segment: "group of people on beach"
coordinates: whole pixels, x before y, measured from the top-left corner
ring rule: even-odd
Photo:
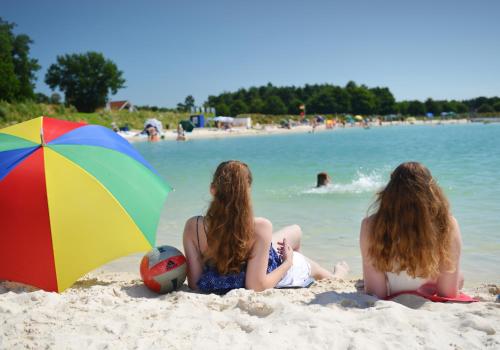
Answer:
[[[310,279],[345,278],[349,269],[345,262],[338,262],[331,271],[301,253],[301,228],[295,224],[274,232],[272,223],[266,218],[254,217],[251,196],[252,174],[246,163],[231,159],[220,164],[215,171],[210,187],[212,199],[205,215],[193,217],[186,221],[183,237],[183,243],[188,265],[188,284],[190,288],[204,292],[223,294],[233,289],[244,288],[260,291],[270,288],[305,286]],[[450,212],[449,204],[443,192],[425,166],[416,162],[407,162],[398,166],[392,173],[388,184],[378,194],[369,216],[362,221],[360,231],[360,252],[362,261],[365,292],[383,299],[398,292],[426,288],[427,292],[446,297],[456,297],[463,284],[463,277],[460,271],[461,238],[458,223]]]

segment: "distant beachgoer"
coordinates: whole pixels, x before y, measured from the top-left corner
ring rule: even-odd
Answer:
[[[363,266],[364,287],[366,292],[384,298],[399,292],[424,290],[429,294],[435,293],[444,297],[456,297],[463,284],[463,276],[460,271],[461,237],[459,225],[450,212],[448,200],[426,167],[416,161],[400,164],[392,173],[389,183],[377,196],[375,213],[363,220],[360,232],[360,243]]]
[[[315,187],[321,187],[326,186],[331,183],[331,179],[327,172],[322,172],[317,174],[317,186]]]
[[[314,133],[318,123],[317,124],[317,120],[316,117],[312,117],[314,118],[311,118],[310,122],[312,127],[312,133]]]
[[[146,132],[148,136],[148,141],[153,141],[151,142],[158,141],[159,137],[157,128],[153,126],[148,124],[148,126],[146,126]]]
[[[115,132],[121,131],[120,130],[117,125],[116,122],[112,122],[111,125],[112,130]]]
[[[176,140],[179,141],[186,141],[186,139],[185,132],[181,124],[179,122],[177,129],[177,136]]]
[[[316,279],[345,277],[349,269],[345,262],[336,264],[333,274],[329,271],[300,253],[302,231],[298,225],[288,226],[273,234],[273,226],[267,218],[254,218],[251,197],[252,174],[246,164],[234,160],[221,163],[216,170],[210,188],[212,200],[205,216],[192,217],[186,223],[183,236],[183,241],[188,267],[188,284],[190,288],[205,292],[221,294],[233,289],[244,288],[260,291],[273,287],[300,286],[312,277]]]

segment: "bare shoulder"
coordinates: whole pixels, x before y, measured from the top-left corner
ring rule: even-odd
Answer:
[[[455,217],[451,215],[450,217],[451,227],[451,237],[457,240],[461,241],[461,235],[460,228],[458,222]]]
[[[184,237],[194,237],[194,236],[196,233],[196,225],[199,217],[197,216],[195,216],[188,219],[185,224],[184,231]]]
[[[368,216],[363,219],[362,221],[362,225],[365,226],[369,226],[373,223],[374,219],[374,214],[369,216]]]
[[[360,233],[360,237],[366,238],[369,234],[369,232],[373,223],[374,219],[374,215],[373,215],[366,217],[362,220],[361,225]]]
[[[359,242],[361,249],[362,254],[365,255],[367,254],[369,242],[369,238],[371,227],[373,223],[373,215],[366,217],[362,220],[361,225],[360,231]]]
[[[255,233],[256,239],[260,240],[271,241],[272,237],[272,223],[268,219],[261,217],[256,217],[254,220]]]

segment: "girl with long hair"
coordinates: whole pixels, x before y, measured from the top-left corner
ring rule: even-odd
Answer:
[[[216,169],[210,188],[212,200],[205,216],[192,217],[186,223],[183,236],[183,241],[188,267],[188,284],[191,289],[222,294],[232,289],[245,288],[260,291],[277,286],[295,286],[303,284],[311,277],[316,279],[331,278],[342,278],[347,274],[348,266],[344,263],[337,264],[334,274],[300,253],[301,228],[296,225],[288,226],[274,234],[271,222],[264,218],[254,218],[251,197],[252,175],[247,165],[239,161],[232,160],[221,163]]]
[[[365,291],[381,298],[403,291],[414,291],[425,287],[429,293],[436,293],[444,297],[455,297],[463,284],[463,278],[459,266],[461,250],[461,236],[459,226],[455,218],[451,215],[448,201],[428,169],[418,162],[408,162],[400,165],[392,172],[390,180],[384,189],[378,193],[373,207],[375,210],[373,214],[363,220],[360,232],[360,245],[363,263],[363,272]]]

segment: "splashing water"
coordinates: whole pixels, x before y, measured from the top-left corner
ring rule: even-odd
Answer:
[[[381,173],[377,171],[373,171],[369,174],[365,174],[358,170],[354,179],[350,183],[344,184],[340,183],[336,183],[330,184],[326,186],[318,188],[314,188],[303,191],[302,193],[307,194],[319,194],[342,193],[352,193],[356,194],[368,192],[374,192],[380,190],[385,184]]]

